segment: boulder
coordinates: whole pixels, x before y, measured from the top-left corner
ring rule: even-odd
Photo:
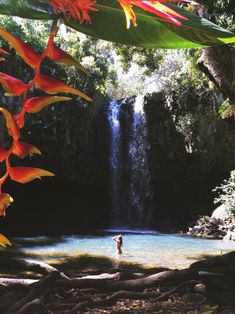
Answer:
[[[223,204],[221,205],[214,210],[211,216],[211,218],[222,220],[228,219],[229,218],[233,216],[233,213],[231,208]]]

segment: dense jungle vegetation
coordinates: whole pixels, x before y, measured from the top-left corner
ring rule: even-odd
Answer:
[[[38,143],[38,147],[43,147],[43,156],[33,158],[42,166],[47,165],[58,174],[52,186],[61,186],[64,181],[68,184],[67,193],[76,194],[76,183],[83,196],[80,205],[84,207],[90,191],[96,190],[95,195],[99,201],[89,204],[92,209],[96,203],[103,214],[94,213],[94,221],[81,220],[86,224],[93,226],[96,222],[105,222],[110,201],[108,190],[109,183],[107,125],[103,114],[105,110],[103,105],[110,99],[124,99],[138,94],[163,93],[165,114],[159,115],[162,125],[165,118],[170,119],[170,124],[174,129],[167,144],[158,143],[154,131],[150,135],[150,141],[154,148],[151,158],[152,181],[162,205],[166,199],[166,186],[171,182],[170,190],[173,194],[177,204],[183,203],[182,208],[176,215],[185,216],[187,221],[198,215],[211,211],[214,195],[210,191],[230,174],[235,160],[233,145],[233,121],[235,96],[234,79],[234,60],[235,50],[233,45],[224,45],[212,48],[171,50],[138,48],[115,44],[86,36],[67,27],[67,33],[57,38],[57,43],[87,68],[92,76],[88,77],[74,68],[55,64],[47,58],[44,62],[44,74],[52,74],[93,97],[95,103],[91,105],[81,100],[74,99],[70,104],[54,105],[35,115],[26,118],[26,127],[23,132],[24,140]],[[0,26],[19,36],[37,50],[42,51],[45,46],[49,30],[49,22],[16,18],[2,15]],[[203,7],[190,7],[189,9],[230,30],[235,31],[233,1],[201,1]],[[0,64],[1,71],[17,77],[25,77],[26,82],[32,74],[32,69],[24,63],[20,57],[12,50],[6,62]],[[205,192],[198,190],[198,200],[194,206],[190,204],[191,191],[197,189],[203,179],[206,185]],[[20,105],[14,98],[6,98],[2,93],[2,103],[7,105],[16,113]],[[156,109],[149,109],[149,121],[155,120]],[[2,47],[9,49],[8,44],[1,39]],[[53,200],[57,193],[49,201],[49,207],[53,207]],[[5,131],[1,129],[1,136],[6,138]],[[167,203],[162,211],[174,204]],[[20,194],[21,187],[14,187]],[[159,157],[160,152],[164,153],[165,157]],[[185,179],[178,182],[182,174]],[[53,221],[53,213],[49,217]],[[61,223],[63,223],[63,218],[61,213]],[[10,213],[9,218],[14,220]],[[40,187],[42,193],[46,192]]]

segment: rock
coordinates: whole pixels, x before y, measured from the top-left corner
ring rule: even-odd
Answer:
[[[235,218],[231,209],[224,205],[221,205],[214,211],[211,217],[205,216],[200,217],[195,223],[194,226],[191,226],[187,234],[190,235],[208,239],[218,239],[231,240],[235,240]]]
[[[226,240],[231,240],[235,241],[235,232],[233,232],[229,230],[228,229],[227,233],[223,238],[223,240],[228,241]]]
[[[194,304],[201,303],[205,298],[202,294],[196,293],[190,293],[183,295],[182,299],[184,303],[192,303]]]
[[[206,291],[206,286],[203,284],[198,284],[194,286],[195,293],[196,292],[204,294]]]
[[[223,204],[221,205],[214,210],[211,216],[211,218],[220,219],[220,220],[224,220],[233,216],[232,209],[227,206]]]

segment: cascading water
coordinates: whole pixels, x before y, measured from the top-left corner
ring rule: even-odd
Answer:
[[[111,101],[109,104],[108,113],[108,117],[111,130],[111,144],[110,155],[111,177],[111,190],[112,206],[111,219],[113,224],[119,224],[120,220],[120,199],[121,195],[120,190],[121,182],[120,178],[121,173],[120,150],[120,113],[121,103],[116,101]]]
[[[152,215],[152,210],[151,201],[152,197],[150,181],[150,177],[147,152],[148,148],[147,131],[146,118],[144,110],[144,96],[137,96],[133,105],[133,121],[131,127],[131,140],[129,144],[130,172],[129,197],[129,202],[128,220],[130,225],[133,223],[136,227],[143,226],[148,226]]]
[[[111,132],[110,164],[111,166],[111,181],[112,185],[111,189],[112,197],[112,210],[111,221],[112,227],[131,227],[136,228],[145,227],[149,227],[152,216],[152,208],[151,203],[152,197],[147,153],[148,149],[147,132],[146,118],[144,110],[144,96],[137,96],[132,104],[125,101],[113,101],[109,103],[108,116]],[[131,117],[129,120],[124,117],[130,112]],[[130,110],[125,111],[123,107],[131,106]],[[125,121],[125,130],[122,122]]]

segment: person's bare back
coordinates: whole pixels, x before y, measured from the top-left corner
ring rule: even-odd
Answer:
[[[122,239],[122,235],[118,235],[118,236],[113,237],[113,239],[116,243],[116,247],[117,251],[118,254],[122,254],[122,246],[123,242]]]

